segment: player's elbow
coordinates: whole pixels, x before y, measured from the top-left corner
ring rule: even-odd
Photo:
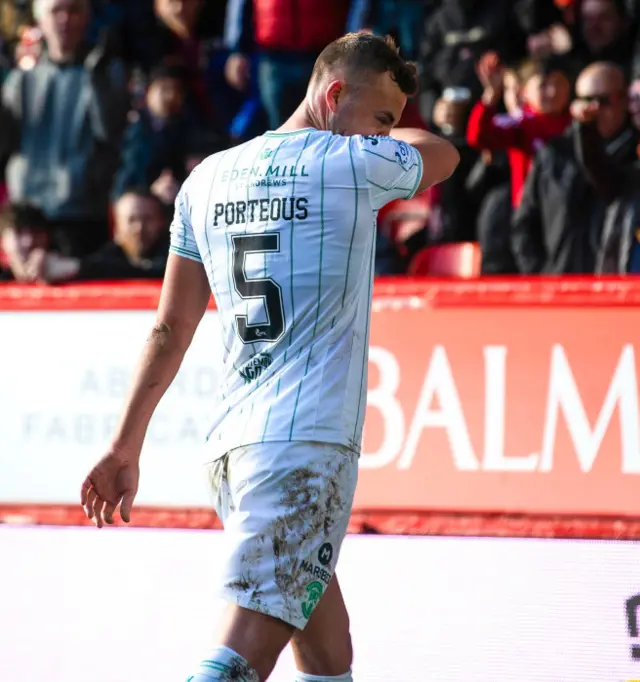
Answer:
[[[460,155],[456,147],[448,141],[440,138],[437,143],[430,145],[429,153],[423,155],[423,176],[419,191],[423,191],[432,186],[447,180],[454,172],[460,161]]]
[[[443,148],[441,152],[441,158],[440,169],[442,176],[439,182],[441,182],[447,179],[453,174],[460,162],[460,154],[457,148],[450,141],[443,140],[442,142]]]
[[[162,319],[158,319],[152,328],[150,334],[150,341],[165,355],[173,355],[171,354],[183,355],[190,345],[193,335],[190,329],[187,329],[171,320]]]

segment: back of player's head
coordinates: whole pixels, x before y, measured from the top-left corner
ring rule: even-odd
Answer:
[[[347,34],[329,44],[322,52],[316,61],[311,81],[317,81],[339,75],[355,84],[366,79],[367,74],[381,75],[388,72],[404,94],[410,96],[416,93],[418,85],[417,67],[414,63],[405,61],[401,56],[395,43],[390,36],[382,37],[362,31]]]

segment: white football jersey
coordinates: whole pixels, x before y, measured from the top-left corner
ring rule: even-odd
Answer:
[[[343,444],[359,452],[366,402],[369,324],[372,295],[377,211],[391,200],[414,196],[422,176],[422,161],[417,149],[388,137],[346,137],[310,128],[288,133],[271,132],[208,158],[194,170],[180,191],[171,230],[171,252],[203,263],[219,312],[225,351],[218,399],[208,440],[213,459],[238,446],[272,441],[311,441]]]

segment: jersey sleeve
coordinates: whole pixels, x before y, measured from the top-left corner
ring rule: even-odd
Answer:
[[[422,178],[423,168],[422,158],[416,148],[406,143],[390,137],[370,136],[357,136],[356,140],[360,155],[364,163],[366,181],[368,186],[372,208],[378,210],[391,201],[398,199],[409,199],[415,195]]]
[[[174,214],[170,229],[170,252],[198,262],[202,261],[195,238],[193,228],[191,221],[191,215],[189,195],[189,182],[191,178],[188,178],[181,188],[176,198]]]

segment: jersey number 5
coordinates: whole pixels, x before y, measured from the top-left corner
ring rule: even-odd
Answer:
[[[254,253],[271,253],[280,251],[279,233],[275,232],[257,235],[238,235],[232,236],[233,249],[233,273],[234,287],[242,299],[262,299],[266,313],[266,323],[250,323],[247,315],[235,315],[237,333],[244,344],[259,342],[273,342],[278,340],[284,332],[285,324],[282,291],[280,285],[271,278],[247,278],[245,268],[245,262],[247,254]]]

